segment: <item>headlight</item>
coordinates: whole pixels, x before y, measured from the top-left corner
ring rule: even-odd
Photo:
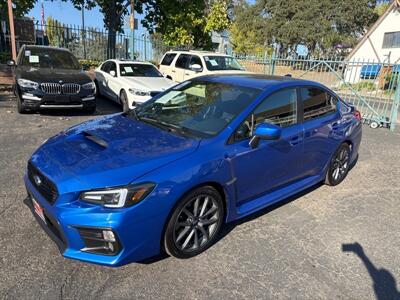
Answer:
[[[39,84],[36,82],[24,79],[18,79],[17,81],[20,86],[24,88],[27,88],[34,89],[38,88]]]
[[[86,202],[102,205],[106,207],[113,208],[119,208],[124,207],[131,206],[138,203],[144,199],[147,195],[151,193],[155,186],[155,183],[146,183],[142,184],[136,185],[120,188],[82,192],[79,197],[79,200]]]
[[[82,87],[84,89],[89,89],[87,90],[95,89],[95,87],[96,87],[94,82],[88,82],[90,83],[83,84]]]
[[[137,89],[135,89],[131,88],[130,90],[129,88],[129,92],[135,95],[140,96],[150,96],[150,92],[149,91],[145,91]]]

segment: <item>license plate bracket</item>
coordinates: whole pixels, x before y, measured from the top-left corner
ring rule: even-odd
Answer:
[[[46,224],[47,224],[46,219],[44,214],[44,210],[40,204],[31,196],[32,203],[33,205],[34,211],[39,218]]]

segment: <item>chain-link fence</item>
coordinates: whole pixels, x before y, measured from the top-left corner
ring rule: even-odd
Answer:
[[[364,120],[373,126],[387,126],[393,129],[400,120],[398,112],[400,97],[400,63],[381,62],[374,60],[348,60],[342,57],[327,57],[323,58],[305,57],[299,57],[287,55],[280,56],[276,55],[270,56],[244,56],[236,54],[235,56],[246,69],[251,72],[283,76],[287,75],[292,77],[315,81],[319,82],[329,87],[345,100],[356,105],[358,109],[362,112]]]

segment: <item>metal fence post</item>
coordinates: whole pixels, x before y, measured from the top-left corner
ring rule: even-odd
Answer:
[[[395,73],[397,74],[396,87],[396,92],[395,92],[392,104],[391,114],[390,121],[390,131],[394,131],[397,123],[398,114],[398,110],[400,101],[400,73]]]

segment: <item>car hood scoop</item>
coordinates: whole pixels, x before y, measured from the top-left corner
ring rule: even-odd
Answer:
[[[90,189],[122,185],[127,184],[147,173],[192,153],[197,149],[200,140],[178,136],[141,122],[133,120],[122,114],[118,114],[80,124],[50,139],[37,150],[32,157],[32,162],[47,176],[58,185],[63,185],[58,188],[73,192],[74,186],[69,180],[78,180],[81,189]]]

